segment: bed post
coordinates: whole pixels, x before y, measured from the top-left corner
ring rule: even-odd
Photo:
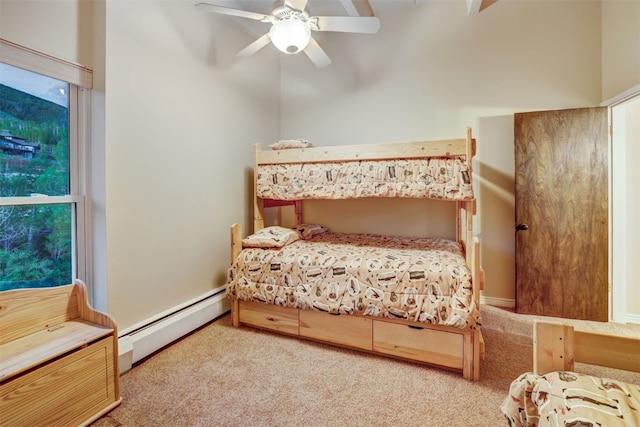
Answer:
[[[564,324],[534,321],[533,334],[533,372],[540,375],[555,371],[574,370],[574,365],[573,345],[574,337],[574,330],[572,326]]]
[[[264,203],[263,199],[256,197],[254,199],[254,227],[253,231],[254,233],[265,227],[264,226]]]
[[[253,196],[254,200],[254,228],[253,232],[255,232],[263,228],[264,228],[264,202],[262,198],[258,197],[257,192],[257,182],[258,160],[258,152],[262,150],[262,145],[258,143],[254,145],[254,169],[253,186],[254,192]]]
[[[242,249],[242,228],[240,224],[234,222],[230,229],[230,259],[231,265],[235,260],[239,254]],[[239,326],[239,303],[238,299],[234,298],[231,300],[232,305],[231,309],[232,319],[232,324],[235,328]]]
[[[471,201],[465,202],[466,235],[465,239],[468,246],[473,245],[474,234],[473,233],[473,218],[475,214],[475,200]],[[466,261],[470,261],[469,259]]]
[[[482,289],[484,289],[484,272],[481,267],[480,258],[480,245],[478,237],[475,237],[473,231],[473,219],[476,214],[476,199],[462,203],[465,211],[466,227],[466,239],[465,237],[467,263],[471,267],[472,277],[473,296],[476,306],[480,308],[480,294]],[[471,347],[472,357],[471,370],[470,375],[473,380],[479,380],[480,376],[480,360],[484,359],[485,349],[485,344],[481,330],[474,330],[469,338],[473,344]],[[472,176],[473,160],[476,150],[471,128],[467,126],[466,131],[466,156],[465,161],[468,167],[469,175]]]
[[[456,241],[461,242],[464,244],[467,243],[463,241],[462,226],[462,212],[464,204],[464,202],[461,202],[457,201],[456,203],[455,201],[456,209]]]
[[[466,162],[469,167],[469,168],[471,172],[473,157],[475,155],[475,151],[474,140],[472,136],[472,130],[469,126],[466,129]]]
[[[239,223],[233,223],[230,228],[230,262],[233,263],[239,254],[242,248],[242,228]]]
[[[297,199],[294,203],[295,213],[295,225],[303,224],[302,223],[302,201]]]

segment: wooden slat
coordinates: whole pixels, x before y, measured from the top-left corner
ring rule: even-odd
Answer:
[[[613,335],[608,335],[590,332],[576,330],[574,333],[574,356],[576,362],[609,367],[636,372],[640,372],[640,337],[635,338]]]
[[[466,138],[445,140],[396,143],[353,145],[322,147],[315,147],[299,149],[271,150],[262,150],[261,144],[256,145],[256,165],[269,164],[304,163],[358,160],[377,160],[399,158],[418,158],[433,157],[466,156],[468,152]]]
[[[534,321],[534,373],[541,374],[562,370],[573,370],[575,362],[640,372],[640,337],[629,337],[577,330],[572,325],[540,321]]]
[[[264,199],[264,207],[267,208],[277,207],[290,206],[295,204],[295,200],[280,200],[268,199]]]

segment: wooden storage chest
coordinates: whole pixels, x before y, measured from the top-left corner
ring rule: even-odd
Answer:
[[[86,287],[80,280],[73,284],[52,288],[11,290],[0,293],[0,425],[16,427],[23,426],[69,426],[88,425],[120,403],[117,340],[117,326],[111,317],[92,309],[88,303]]]

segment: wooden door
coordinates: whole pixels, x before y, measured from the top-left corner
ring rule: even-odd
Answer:
[[[516,196],[516,309],[519,313],[602,321],[608,321],[608,160],[607,109],[603,107],[580,109],[519,113],[514,116]]]

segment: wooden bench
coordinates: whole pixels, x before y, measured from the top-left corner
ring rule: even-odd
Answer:
[[[89,305],[85,283],[77,280],[74,284],[50,288],[9,290],[0,293],[0,425],[16,427],[21,426],[70,426],[87,425],[118,405],[122,400],[119,390],[119,379],[116,323],[109,315],[96,311]]]

